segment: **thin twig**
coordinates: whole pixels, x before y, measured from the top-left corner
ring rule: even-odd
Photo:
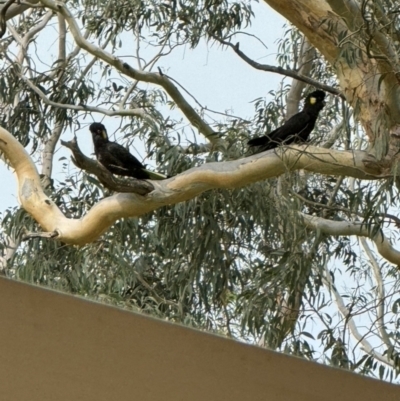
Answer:
[[[217,38],[213,38],[222,44],[230,47],[234,50],[237,55],[254,68],[262,71],[271,72],[286,76],[302,81],[315,87],[345,99],[344,95],[339,90],[328,85],[323,84],[313,79],[306,76],[300,74],[294,70],[286,69],[279,67],[261,64],[251,59],[239,49],[239,42],[235,45],[231,43]]]
[[[226,113],[218,112],[203,106],[201,104],[195,97],[195,96],[190,93],[186,88],[173,78],[172,77],[167,75],[168,74],[162,74],[165,76],[170,80],[178,85],[183,91],[189,95],[202,110],[205,110],[216,114],[223,115],[228,117],[237,119],[247,123],[251,122],[238,116],[232,115]]]
[[[19,75],[29,87],[47,104],[54,107],[79,111],[90,112],[95,112],[109,116],[134,116],[143,118],[147,119],[151,119],[149,115],[142,109],[128,109],[109,110],[96,107],[89,106],[83,105],[75,105],[55,102],[50,100],[45,94],[26,77],[22,75]]]

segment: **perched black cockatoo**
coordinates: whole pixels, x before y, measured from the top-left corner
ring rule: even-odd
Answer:
[[[143,179],[162,180],[167,178],[165,175],[149,171],[124,147],[118,143],[109,141],[106,129],[104,125],[100,123],[92,123],[89,128],[93,139],[95,154],[98,161],[112,173],[117,175],[133,177],[139,179]]]
[[[267,135],[260,137],[254,138],[248,141],[249,147],[253,149],[255,154],[278,147],[280,145],[288,145],[294,143],[306,143],[314,127],[319,113],[325,105],[324,99],[326,93],[320,90],[316,90],[308,95],[305,100],[303,110],[293,116],[283,125]]]

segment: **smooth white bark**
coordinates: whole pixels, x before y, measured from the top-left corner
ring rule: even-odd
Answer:
[[[400,252],[393,247],[387,237],[383,234],[382,230],[374,230],[375,227],[363,223],[346,221],[334,221],[314,216],[310,216],[303,214],[301,214],[302,219],[307,227],[317,230],[321,230],[325,234],[336,236],[356,236],[370,238],[375,244],[380,255],[393,264],[400,266]]]
[[[209,163],[186,171],[172,178],[162,181],[152,181],[155,190],[146,196],[131,194],[117,194],[104,199],[97,204],[81,219],[68,219],[43,191],[36,167],[23,147],[7,130],[0,128],[0,149],[17,174],[19,199],[22,206],[41,226],[45,232],[58,232],[58,240],[71,244],[83,245],[95,240],[117,220],[126,217],[137,217],[165,205],[186,201],[208,190],[220,188],[239,188],[258,181],[278,176],[286,172],[301,169],[322,174],[351,176],[364,179],[377,179],[380,177],[369,174],[363,163],[366,154],[362,152],[343,152],[308,146],[294,146],[264,153],[229,162]]]

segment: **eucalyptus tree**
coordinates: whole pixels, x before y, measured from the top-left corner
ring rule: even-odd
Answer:
[[[398,268],[400,256],[395,243],[400,220],[396,217],[400,126],[400,63],[400,18],[396,2],[389,0],[265,0],[265,7],[271,6],[291,23],[279,43],[276,65],[261,64],[241,42],[252,20],[257,19],[250,2],[213,0],[147,0],[95,1],[11,0],[3,2],[0,17],[1,53],[0,97],[1,101],[0,148],[5,161],[17,174],[21,207],[2,211],[0,266],[4,275],[78,294],[300,356],[393,381],[399,370]],[[282,85],[269,89],[273,99],[267,100],[264,88],[254,102],[254,115],[242,118],[226,112],[212,113],[168,73],[168,56],[182,46],[194,48],[208,42],[237,56],[237,62],[262,71],[282,75]],[[88,124],[101,116],[117,116],[119,141],[128,145],[137,137],[144,143],[151,162],[172,178],[158,182],[117,179],[80,151],[79,140],[61,141],[61,134],[88,129]],[[314,88],[328,92],[328,105],[321,113],[309,144],[287,146],[255,155],[247,155],[246,140],[272,131],[300,109],[302,98]],[[58,52],[53,58],[42,49],[49,37],[55,37]],[[55,156],[60,148],[70,151],[74,165]],[[55,178],[54,171],[62,165],[62,173]]]

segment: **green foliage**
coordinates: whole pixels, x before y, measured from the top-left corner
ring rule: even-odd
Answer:
[[[250,23],[250,19],[253,15],[249,2],[240,1],[234,2],[223,0],[183,0],[179,1],[169,0],[162,2],[155,0],[140,1],[136,0],[126,0],[106,5],[96,1],[86,1],[79,7],[83,25],[88,27],[93,35],[97,38],[104,37],[113,32],[114,35],[125,31],[137,31],[139,35],[147,35],[155,46],[161,46],[165,41],[177,45],[188,44],[193,47],[197,46],[202,37],[222,37],[234,30],[238,30],[245,27]],[[113,39],[114,47],[117,41]]]

